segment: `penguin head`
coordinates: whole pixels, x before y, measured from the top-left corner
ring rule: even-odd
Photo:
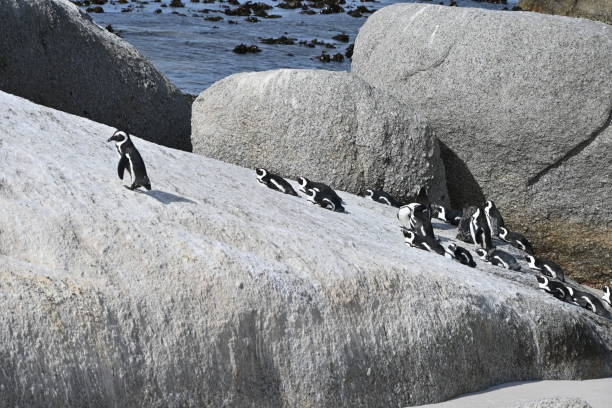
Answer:
[[[365,197],[371,199],[373,199],[374,193],[374,191],[370,189],[367,189],[365,193]]]
[[[508,230],[504,227],[500,226],[499,229],[499,235],[502,239],[506,237],[508,233]]]
[[[602,289],[605,295],[607,295],[608,298],[610,298],[611,294],[611,290],[609,286],[604,285]]]
[[[301,177],[297,177],[297,179],[296,179],[301,188],[304,189],[310,182],[307,178],[303,177],[299,176]]]
[[[306,194],[306,196],[307,200],[313,203],[317,202],[316,201],[316,199],[317,191],[314,189],[306,189],[302,191]]]
[[[540,290],[541,289],[545,291],[550,292],[549,283],[549,279],[546,277],[542,275],[537,275],[536,278],[538,282],[538,286]]]
[[[416,234],[412,231],[406,229],[402,229],[402,232],[405,239],[405,242],[411,244],[413,243],[416,237]]]
[[[535,257],[534,257],[530,255],[526,255],[525,258],[525,260],[529,263],[530,267],[535,267],[536,261]]]
[[[482,259],[486,261],[489,258],[488,253],[487,251],[481,248],[477,248],[476,251],[477,255]]]
[[[118,130],[106,141],[109,142],[114,141],[118,143],[124,142],[130,139],[128,133],[120,130]]]
[[[472,217],[474,219],[478,219],[479,215],[480,217],[481,212],[480,208],[476,208],[476,209],[473,214]]]
[[[495,208],[495,204],[494,203],[492,200],[487,200],[485,203],[485,210],[490,211],[490,210]]]
[[[263,178],[267,175],[267,170],[266,170],[262,168],[258,168],[254,171],[256,171],[257,178],[261,180]]]
[[[455,251],[457,249],[457,245],[453,243],[452,243],[448,245],[448,249],[452,251]]]

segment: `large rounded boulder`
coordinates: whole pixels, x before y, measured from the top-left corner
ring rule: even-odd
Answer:
[[[218,82],[200,94],[194,103],[192,121],[194,152],[210,157],[251,168],[263,167],[287,177],[305,176],[313,180],[325,182],[337,188],[356,193],[362,193],[367,189],[382,189],[401,199],[413,197],[422,187],[426,187],[433,201],[446,202],[447,198],[444,170],[440,157],[438,143],[425,122],[416,112],[405,107],[395,98],[382,91],[373,88],[362,80],[347,73],[316,70],[283,70],[234,74]]]
[[[130,44],[94,23],[88,15],[66,0],[0,0],[0,90],[24,97],[37,103],[124,129],[149,141],[184,150],[191,150],[190,131],[191,100],[172,84]]]
[[[397,4],[381,9],[370,17],[360,31],[355,44],[352,72],[374,86],[390,93],[413,109],[423,113],[440,141],[451,200],[455,206],[480,203],[486,198],[494,200],[511,226],[533,238],[542,255],[555,258],[583,280],[606,282],[612,277],[612,229],[612,199],[610,153],[612,149],[612,81],[612,26],[597,22],[531,13],[507,12],[413,4]]]
[[[310,204],[305,198],[286,195],[259,185],[254,171],[133,138],[145,162],[154,189],[150,191],[129,191],[116,176],[117,152],[106,140],[114,129],[0,92],[0,368],[1,406],[51,407],[117,406],[136,407],[401,407],[438,401],[505,382],[532,379],[586,379],[612,375],[612,320],[538,291],[535,278],[522,261],[523,273],[479,263],[473,269],[442,256],[405,246],[394,209],[341,191],[348,214],[339,214]],[[434,221],[436,235],[446,247],[457,231]]]

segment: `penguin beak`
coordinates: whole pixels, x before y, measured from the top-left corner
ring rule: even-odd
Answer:
[[[107,141],[108,142],[110,142],[114,140],[114,136],[110,137]]]

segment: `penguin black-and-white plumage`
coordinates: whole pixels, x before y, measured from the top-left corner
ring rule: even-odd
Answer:
[[[463,210],[457,210],[449,209],[441,205],[433,204],[431,205],[432,211],[432,217],[434,217],[452,225],[459,225],[461,218],[463,215]]]
[[[114,141],[120,157],[118,165],[118,175],[121,180],[123,180],[124,171],[127,169],[132,178],[133,182],[129,189],[134,190],[139,187],[143,187],[151,191],[151,186],[143,159],[131,140],[128,133],[124,131],[117,130],[108,140],[108,142]]]
[[[504,227],[505,225],[503,218],[501,214],[495,205],[493,201],[489,200],[485,202],[484,210],[485,214],[492,236],[499,236],[499,227]]]
[[[307,200],[324,208],[330,209],[332,211],[340,212],[344,212],[345,210],[343,206],[337,202],[332,195],[327,194],[327,192],[320,192],[318,189],[312,188],[304,190]]]
[[[566,286],[559,282],[555,281],[551,281],[548,277],[544,276],[536,276],[538,283],[538,288],[554,296],[559,299],[564,301],[568,299],[569,294]]]
[[[491,236],[491,232],[482,209],[477,208],[471,218],[470,223],[470,235],[475,245],[479,247],[488,251],[493,248],[492,240]]]
[[[470,252],[466,249],[453,243],[448,245],[448,248],[452,253],[455,259],[462,264],[472,267],[476,267],[476,263],[473,258]]]
[[[257,180],[262,184],[267,186],[267,187],[281,192],[289,195],[298,196],[297,192],[293,188],[285,179],[262,168],[257,168],[256,171]]]
[[[485,262],[493,265],[516,271],[520,271],[521,267],[516,260],[512,255],[504,251],[497,249],[492,249],[487,251],[481,248],[477,248],[476,251],[477,255]]]
[[[421,249],[451,258],[454,258],[451,252],[446,250],[435,238],[429,236],[425,236],[415,233],[414,231],[402,228],[402,232],[404,236],[405,242],[409,246]]]
[[[519,233],[514,232],[510,232],[507,228],[503,227],[499,227],[499,237],[503,240],[509,243],[513,246],[522,250],[531,255],[534,255],[533,247],[526,237]]]
[[[398,208],[402,205],[393,197],[389,194],[381,190],[375,190],[367,189],[366,192],[365,197],[374,201],[387,205]]]
[[[308,190],[315,190],[318,194],[319,199],[327,198],[327,199],[332,201],[336,209],[341,208],[343,212],[344,210],[342,206],[343,202],[342,198],[335,192],[335,190],[326,184],[319,182],[314,182],[304,177],[299,177],[296,179],[299,185],[299,190],[309,196]]]
[[[430,214],[429,207],[420,203],[410,203],[399,208],[397,216],[401,226],[408,230],[414,231],[419,235],[435,238]]]
[[[596,296],[588,292],[577,290],[566,285],[566,287],[571,298],[573,303],[577,305],[587,309],[599,315],[608,316],[610,315],[603,305]]]
[[[563,282],[565,281],[563,269],[559,265],[554,262],[546,260],[542,260],[538,259],[531,255],[526,255],[525,258],[527,261],[530,268],[539,271],[548,276],[552,278],[557,279]]]
[[[603,300],[610,306],[612,306],[611,294],[611,290],[609,286],[605,286],[605,284],[602,289],[604,293],[602,297]]]
[[[473,206],[469,206],[463,209],[463,214],[459,222],[458,228],[458,232],[456,238],[464,242],[469,243],[473,243],[471,236],[470,229],[470,224],[472,215],[477,211],[477,207]]]

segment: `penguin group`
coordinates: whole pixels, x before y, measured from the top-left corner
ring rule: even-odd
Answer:
[[[447,208],[441,204],[429,203],[426,189],[421,187],[413,202],[403,205],[390,194],[380,190],[368,189],[365,193],[366,198],[385,205],[398,208],[397,216],[404,239],[404,243],[408,246],[440,255],[471,267],[476,267],[476,263],[469,250],[454,243],[444,247],[436,237],[431,220],[434,218],[456,227],[458,231],[456,238],[474,246],[474,252],[485,263],[514,271],[522,271],[516,257],[494,246],[496,238],[524,252],[524,258],[530,269],[538,271],[537,280],[538,288],[562,301],[585,308],[597,314],[612,318],[612,314],[603,305],[612,306],[610,286],[603,286],[603,295],[601,299],[589,292],[575,287],[565,282],[565,274],[562,268],[553,261],[535,258],[533,246],[525,236],[508,229],[500,212],[493,201],[487,200],[483,206],[469,206],[461,210]],[[120,158],[117,169],[118,176],[122,181],[126,170],[131,175],[132,183],[127,189],[135,190],[141,187],[151,191],[151,186],[144,161],[132,141],[128,132],[117,129],[107,142],[114,142]],[[334,189],[325,183],[312,181],[305,177],[297,177],[298,189],[311,203],[335,212],[345,212],[344,202]],[[255,169],[257,181],[270,189],[293,196],[300,197],[292,185],[282,177],[263,168]]]
[[[481,207],[471,206],[461,210],[448,209],[438,204],[424,205],[420,203],[411,203],[400,207],[397,215],[405,242],[408,246],[425,250],[450,258],[474,268],[476,264],[469,250],[455,244],[450,244],[445,249],[435,237],[430,218],[435,218],[458,228],[457,239],[473,244],[475,253],[485,263],[514,271],[522,271],[521,266],[513,255],[495,246],[495,238],[509,244],[525,253],[524,258],[530,269],[540,272],[537,276],[538,288],[565,302],[585,308],[596,314],[612,318],[612,314],[602,304],[612,305],[610,287],[604,285],[601,300],[590,292],[580,289],[565,282],[565,272],[556,262],[535,258],[533,244],[523,235],[509,230],[501,214],[493,201],[489,200]]]
[[[321,207],[337,212],[345,212],[342,199],[333,188],[328,185],[321,182],[315,182],[301,176],[297,178],[299,186],[298,190],[305,195],[308,201]],[[263,168],[256,168],[256,175],[258,182],[271,189],[294,196],[299,196],[288,181],[282,177]]]

